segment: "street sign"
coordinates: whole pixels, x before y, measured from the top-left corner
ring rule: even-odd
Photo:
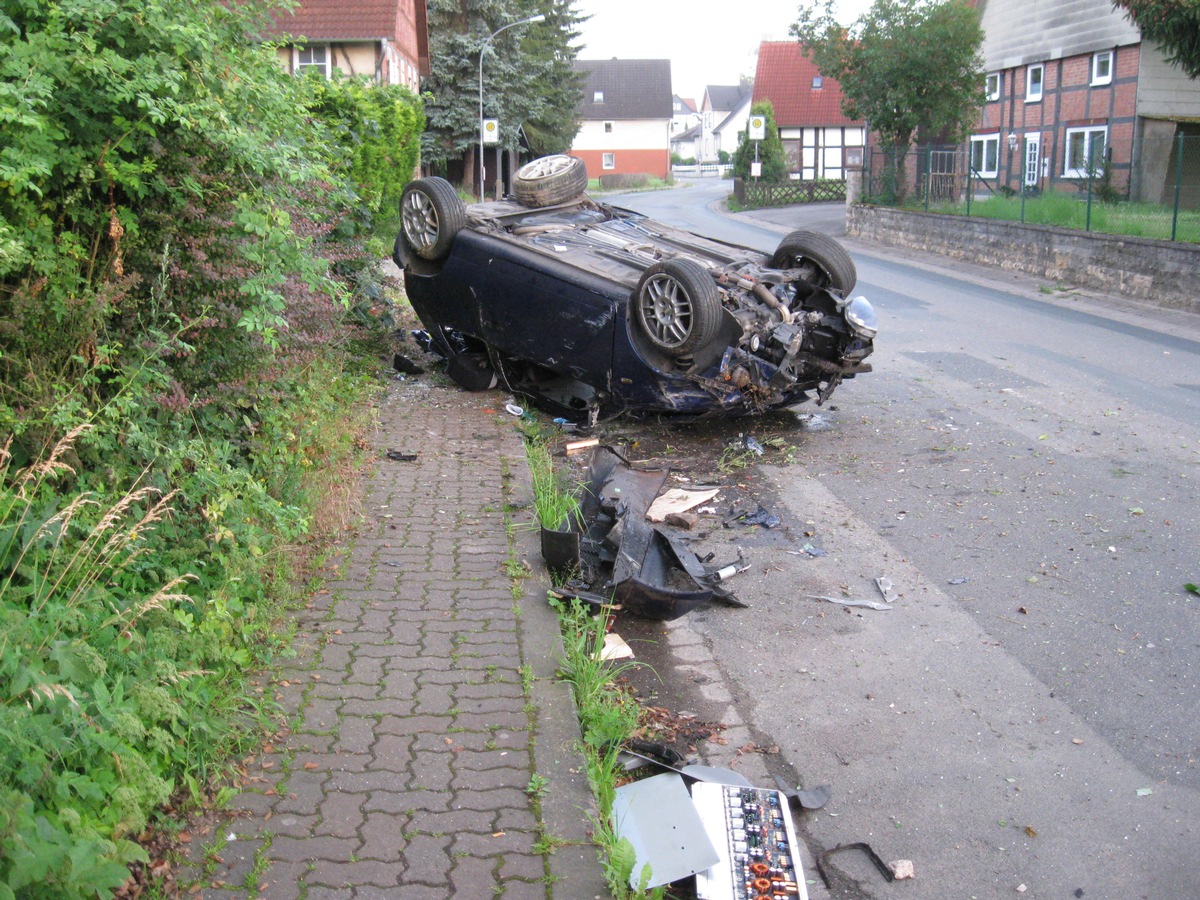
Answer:
[[[757,178],[761,177],[762,171],[762,166],[761,162],[755,161],[751,163],[751,175],[753,178]]]
[[[749,119],[748,131],[749,139],[758,141],[765,140],[765,133],[766,123],[765,116],[751,116]]]
[[[495,144],[499,143],[499,123],[498,119],[484,119],[482,131],[484,144]]]

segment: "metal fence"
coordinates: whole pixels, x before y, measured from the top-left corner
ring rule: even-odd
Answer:
[[[870,203],[936,212],[1080,229],[1094,232],[1187,242],[1200,242],[1200,134],[1180,134],[1143,153],[1138,165],[1114,165],[1109,153],[1098,145],[1088,156],[1074,159],[1071,174],[1051,174],[1053,161],[1036,150],[1027,160],[1021,157],[1026,148],[1009,147],[1009,168],[1003,169],[998,148],[991,156],[977,146],[974,154],[962,147],[920,146],[902,155],[873,148],[868,152],[864,173],[864,200]]]
[[[732,170],[732,164],[707,163],[703,164],[672,164],[672,173],[677,176],[696,177],[726,177]]]

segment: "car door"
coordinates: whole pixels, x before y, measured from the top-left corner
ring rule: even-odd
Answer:
[[[541,365],[603,389],[608,389],[619,300],[627,290],[605,279],[522,247],[498,243],[494,245],[476,285],[483,339],[503,353]]]

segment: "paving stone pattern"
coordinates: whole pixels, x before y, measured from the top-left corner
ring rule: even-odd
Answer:
[[[522,443],[501,394],[468,394],[427,377],[389,385],[374,443],[379,459],[365,489],[362,524],[341,555],[339,571],[301,614],[296,660],[276,688],[295,724],[278,750],[247,761],[249,777],[222,825],[193,850],[194,858],[209,857],[201,879],[205,897],[322,898],[580,898],[605,896],[594,847],[587,844],[588,796],[577,746],[578,728],[567,689],[552,680],[558,633],[529,528],[505,529],[506,503],[526,508],[513,517],[528,523],[530,495]],[[515,583],[505,564],[515,552],[535,573]],[[526,791],[535,772],[549,785],[540,798]],[[415,461],[388,460],[387,449],[418,454]],[[541,853],[547,835],[554,852]]]

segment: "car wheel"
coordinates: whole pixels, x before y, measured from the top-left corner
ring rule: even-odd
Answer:
[[[816,287],[835,289],[845,295],[851,291],[857,282],[857,272],[853,260],[838,241],[821,233],[809,231],[795,231],[784,237],[771,259],[770,267],[776,269],[790,269],[814,266],[817,270],[809,281]]]
[[[675,259],[653,264],[642,275],[635,292],[635,319],[638,327],[655,347],[674,357],[686,356],[713,339],[720,329],[721,305],[719,293],[713,279],[703,265],[691,259]]]
[[[583,160],[565,155],[552,155],[531,161],[518,169],[513,178],[513,193],[520,204],[532,208],[540,208],[554,205],[574,199],[586,189],[588,181],[586,166]]]
[[[439,260],[448,255],[456,235],[466,224],[465,206],[449,182],[439,176],[414,180],[404,188],[401,200],[401,237],[416,255],[428,260]]]

